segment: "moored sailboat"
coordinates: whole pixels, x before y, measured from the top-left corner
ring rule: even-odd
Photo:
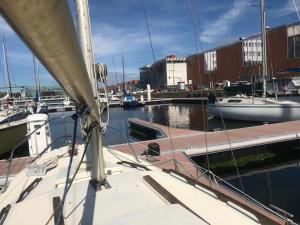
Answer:
[[[257,97],[242,97],[238,96],[234,97],[228,97],[224,98],[220,101],[209,101],[208,108],[209,112],[217,117],[225,119],[238,120],[249,121],[272,122],[279,122],[295,120],[300,120],[300,103],[292,101],[287,101],[269,98],[266,97],[266,77],[268,73],[267,68],[267,47],[266,36],[265,13],[265,7],[264,0],[261,0],[260,9],[261,7],[261,20],[262,54],[262,67],[263,89],[263,93],[261,98]]]

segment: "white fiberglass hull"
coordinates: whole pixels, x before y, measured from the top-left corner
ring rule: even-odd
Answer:
[[[248,121],[267,122],[280,122],[296,120],[300,120],[300,104],[233,104],[228,103],[224,104],[217,103],[213,104],[209,104],[208,107],[209,112],[217,117],[225,119],[236,120]]]

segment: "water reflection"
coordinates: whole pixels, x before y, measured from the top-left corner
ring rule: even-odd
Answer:
[[[208,123],[208,131],[220,130],[224,129],[224,125],[220,119],[212,118],[207,112],[207,108],[197,104],[185,105],[177,105],[170,104],[166,105],[159,105],[147,106],[140,108],[129,110],[124,110],[120,108],[113,108],[109,110],[110,117],[109,126],[104,138],[104,144],[107,145],[123,143],[127,143],[128,139],[137,140],[134,136],[129,136],[129,125],[126,121],[130,118],[138,118],[176,128],[190,129],[195,130],[204,131],[205,129],[206,123]],[[238,128],[257,125],[260,123],[250,123],[239,121],[225,121],[225,127],[228,129]],[[104,112],[103,117],[104,121],[107,117],[107,112]]]
[[[243,175],[242,178],[243,185],[246,193],[258,200],[266,205],[272,204],[294,215],[293,221],[300,223],[300,194],[299,190],[300,184],[300,173],[299,162],[295,163],[288,164],[283,167],[282,166],[271,169],[261,172],[249,175]],[[234,185],[239,186],[238,178],[235,178],[227,180]]]

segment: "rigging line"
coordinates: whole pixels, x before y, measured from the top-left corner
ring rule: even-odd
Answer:
[[[153,152],[158,153],[160,153],[152,149],[148,148],[148,146],[144,145],[139,142],[134,141],[134,140],[129,138],[128,135],[126,138],[124,134],[123,137],[126,139],[127,139],[127,144],[131,150],[134,154],[135,158],[137,157],[137,155],[133,148],[131,144],[133,143],[144,148],[146,148],[146,150],[151,150]],[[117,130],[121,133],[124,133],[118,128],[114,128],[116,127],[108,126],[111,128]],[[175,159],[172,158],[168,158],[168,161],[173,160]],[[127,160],[135,163],[137,163],[129,159]],[[141,162],[137,159],[136,159],[138,163],[139,162]],[[130,140],[131,142],[131,143],[129,142]],[[124,156],[123,158],[125,158]]]
[[[197,40],[197,44],[198,42],[202,53],[204,52],[204,50],[202,44],[200,40],[200,33],[198,29],[197,22],[196,23],[195,9],[194,11],[191,5],[190,0],[187,0],[187,1],[189,8],[192,18],[193,25],[195,34]],[[198,48],[197,47],[197,52],[199,52]],[[198,44],[197,45],[198,47]]]
[[[155,60],[156,62],[154,51],[151,35],[150,31],[148,18],[147,16],[145,7],[144,2],[145,1],[141,0],[142,7],[146,24],[147,28],[148,35],[150,43],[152,53],[154,68],[155,72],[157,70],[157,66],[155,64]],[[173,152],[174,162],[174,166],[175,170],[179,169],[177,167],[175,155],[175,152],[172,140],[170,129],[170,125],[168,121],[165,122],[167,122],[168,132],[170,140],[171,147]],[[158,79],[157,74],[155,74],[155,75],[159,89],[160,91],[160,83]],[[165,118],[167,118],[166,116],[167,114],[165,109],[163,109],[165,116]]]
[[[66,138],[66,136],[62,135],[64,136],[61,136],[57,138],[45,147],[45,149],[40,153],[33,159],[32,159],[31,163],[33,163],[39,159],[44,153],[46,153],[47,150],[57,142],[60,140],[62,140]],[[78,135],[77,138],[80,138]]]
[[[178,163],[178,164],[184,171],[185,173],[186,171],[187,175],[196,181],[197,179],[197,177],[196,177],[189,172],[182,164],[179,160]]]
[[[292,0],[293,2],[294,7],[296,11],[298,18],[299,21],[300,19],[300,17],[299,12],[297,6],[295,2],[295,0]]]
[[[4,69],[2,65],[5,63],[2,62],[3,60],[2,61],[0,57],[0,72],[3,78],[3,80],[4,84],[3,82],[4,85],[2,86],[6,87],[6,81],[4,71]]]
[[[7,169],[5,177],[5,181],[3,189],[2,188],[1,193],[5,192],[8,186],[8,180],[11,168],[11,165],[14,154],[14,152],[17,148],[23,144],[38,130],[42,127],[46,125],[47,124],[52,121],[60,118],[61,117],[56,117],[54,118],[53,118],[40,125],[39,126],[38,128],[34,129],[31,133],[27,134],[25,138],[23,139],[16,145],[14,147],[11,151],[10,156],[8,159],[8,164],[9,162]],[[65,118],[67,118],[66,116]]]
[[[240,18],[242,7],[238,7],[237,18],[233,23],[233,27],[232,32],[233,36],[232,34],[232,38],[235,38],[237,35],[237,29]],[[243,4],[242,2],[239,4]],[[228,35],[229,37],[229,34]]]
[[[55,221],[55,224],[59,225],[61,224],[62,210],[63,212],[64,203],[66,198],[68,187],[72,185],[68,185],[69,181],[70,174],[71,172],[71,168],[73,160],[73,156],[74,156],[76,140],[78,116],[77,111],[72,117],[74,120],[74,126],[73,135],[72,146],[69,163],[68,165],[65,184],[63,195],[60,208],[59,206],[58,212],[57,221]]]
[[[209,171],[210,169],[209,157],[208,150],[207,132],[208,128],[208,117],[206,120],[205,113],[204,109],[205,110],[203,101],[201,101],[202,115],[203,120],[204,124],[204,135],[205,143],[206,153],[207,167]],[[196,39],[196,49],[198,54],[199,54],[198,39],[199,35],[197,27],[195,9],[195,7],[193,11],[191,4],[189,0],[187,0],[189,8],[192,18],[194,31]],[[199,72],[200,92],[201,97],[203,97],[203,90],[201,86],[202,82],[202,79],[200,71],[201,71],[200,60],[200,55],[197,55],[197,59]],[[203,54],[203,49],[200,40],[199,41],[199,43]],[[204,56],[204,67],[205,67],[205,58]],[[210,178],[210,175],[209,176]]]
[[[88,146],[91,139],[90,133],[87,137],[85,147],[81,158],[76,169],[72,178],[69,182],[69,185],[67,189],[66,193],[68,193],[73,183],[78,172],[83,161],[85,154],[86,156],[87,146]],[[55,214],[56,214],[62,203],[62,201],[61,201],[50,216],[48,220],[46,221],[45,225],[48,225]]]
[[[168,134],[169,138],[172,151],[174,163],[174,167],[177,172],[178,169],[176,156],[175,158],[175,151],[173,143],[172,137],[171,137],[170,124],[167,118],[167,115],[166,110],[163,110],[165,115],[167,126]]]
[[[148,35],[150,43],[151,50],[152,52],[153,62],[155,62],[155,57],[153,45],[151,36],[150,32],[149,23],[147,16],[145,7],[144,2],[145,1],[141,0],[142,7],[144,15],[147,28]]]
[[[120,134],[121,136],[119,137],[123,137],[122,136],[127,140],[127,144],[130,149],[134,155],[136,159],[137,162],[139,162],[139,158],[138,160],[137,155],[136,153],[132,147],[131,143],[128,141],[131,141],[132,143],[136,143],[136,144],[147,148],[147,150],[150,150],[148,147],[138,143],[138,142],[135,141],[129,138],[128,134],[127,123],[126,125],[127,137],[124,135],[121,129],[113,127],[108,125],[109,128],[117,130]],[[151,149],[151,152],[152,151],[157,152],[155,151]]]
[[[128,128],[128,124],[127,123],[129,122],[125,121],[123,122],[125,122],[126,132],[126,137],[127,143],[134,156],[134,157],[137,162],[141,162],[140,161],[138,158],[138,157],[136,153],[129,142]],[[128,111],[127,114],[128,115]],[[126,117],[128,118],[128,116]]]
[[[144,148],[146,148],[146,150],[151,150],[153,152],[158,153],[160,153],[152,149],[149,149],[148,146],[144,145],[139,142],[137,142],[131,139],[127,136],[127,144],[136,157],[137,157],[136,153],[132,147],[131,143],[128,141],[130,141],[135,144]],[[122,131],[118,128],[114,128],[116,127],[108,126],[111,128],[119,131],[120,132]],[[131,160],[127,158],[122,156],[124,158],[128,160],[129,161],[136,163],[136,162]],[[167,157],[168,161],[173,160],[175,159],[171,158],[168,158]],[[137,160],[138,163],[141,163],[139,162],[141,161]],[[125,138],[126,138],[124,134],[123,136]]]
[[[244,193],[244,190],[242,182],[238,168],[236,162],[234,155],[232,151],[231,144],[228,134],[223,117],[222,112],[219,110],[221,117],[221,121],[222,119],[223,126],[225,130],[226,137],[230,147],[231,152],[235,165],[236,170],[238,175],[241,187]],[[199,34],[200,34],[198,30],[195,16],[193,13],[193,11],[189,0],[187,0],[192,17],[194,26],[195,33],[198,38],[199,42],[202,52],[203,54],[203,50]],[[208,73],[210,81],[211,83],[212,81],[211,74],[209,71]],[[216,96],[216,92],[214,87],[213,86],[213,91],[215,96]],[[204,58],[204,68],[206,63],[205,60],[205,56]],[[200,63],[199,66],[200,68]],[[201,79],[201,74],[200,77]],[[206,135],[206,132],[205,133]],[[208,152],[208,149],[207,150]],[[207,155],[208,157],[208,154]]]
[[[232,148],[231,142],[228,134],[228,129],[227,131],[226,125],[224,120],[222,111],[219,108],[219,113],[221,117],[222,124],[224,128],[226,138],[229,145],[229,147],[234,163],[235,167],[239,180],[240,185],[243,192],[244,192],[244,189],[241,178],[237,164]],[[209,76],[210,80],[212,80],[211,75],[210,77],[210,73]],[[215,89],[213,89],[213,90],[216,95]]]
[[[156,61],[156,60],[153,44],[151,35],[150,30],[149,21],[147,16],[145,7],[144,2],[145,1],[141,0],[141,3],[144,15],[146,25],[147,29],[147,32],[149,39],[151,50],[153,61],[154,70],[157,70]],[[155,74],[156,81],[158,86],[159,90],[161,89],[160,82],[159,82],[157,74]]]

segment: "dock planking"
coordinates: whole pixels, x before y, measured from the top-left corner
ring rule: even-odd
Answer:
[[[159,139],[139,142],[131,144],[130,149],[139,153],[147,148],[148,144],[154,142],[158,143],[160,146],[162,155],[174,152],[182,152],[190,156],[195,156],[239,149],[287,141],[294,140],[298,140],[300,136],[300,121],[294,121],[272,124],[268,124],[257,126],[235,129],[225,131],[207,132],[194,131],[174,128],[169,128],[165,126],[138,119],[130,119],[129,122],[135,126],[143,127],[146,129],[152,129],[164,133],[164,137]],[[127,152],[128,144],[114,145],[113,148]]]

